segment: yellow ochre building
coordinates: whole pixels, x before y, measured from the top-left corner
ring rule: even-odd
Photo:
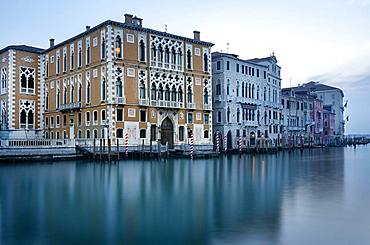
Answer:
[[[146,28],[142,24],[142,19],[126,13],[124,23],[109,20],[91,28],[87,26],[84,32],[57,44],[51,38],[49,49],[41,49],[23,45],[6,47],[0,51],[1,87],[0,99],[1,125],[0,135],[2,139],[21,139],[30,138],[63,139],[124,138],[127,132],[130,145],[155,144],[159,142],[172,148],[178,145],[188,144],[191,132],[194,136],[194,144],[212,146],[212,102],[211,51],[212,43],[200,40],[200,33],[196,30],[192,39]]]

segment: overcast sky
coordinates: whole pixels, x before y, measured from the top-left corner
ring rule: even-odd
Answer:
[[[2,13],[0,17],[0,25],[2,32],[0,36],[0,48],[12,44],[25,44],[46,48],[50,37],[56,38],[56,44],[83,31],[86,25],[94,26],[108,19],[123,21],[123,13],[130,13],[143,18],[143,26],[164,31],[165,25],[170,33],[191,37],[193,30],[200,30],[201,39],[215,44],[213,51],[227,50],[227,43],[230,43],[228,52],[238,54],[242,58],[266,57],[274,51],[282,68],[283,87],[304,83],[313,79],[332,85],[341,87],[349,101],[346,113],[351,117],[346,127],[347,133],[370,133],[370,0],[324,0],[290,1],[286,0],[274,1],[251,0],[205,1],[194,0],[180,1],[127,1],[103,0],[89,1],[85,0],[39,1],[14,0],[2,2]]]

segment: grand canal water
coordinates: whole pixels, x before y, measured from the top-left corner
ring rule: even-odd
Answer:
[[[370,145],[356,148],[344,148],[318,149],[310,152],[280,153],[276,155],[231,155],[209,160],[132,161],[122,162],[118,165],[96,164],[83,161],[34,164],[0,165],[0,244],[273,244],[370,244]]]

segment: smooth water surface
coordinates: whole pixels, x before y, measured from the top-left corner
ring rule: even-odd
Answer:
[[[290,153],[285,152],[274,155],[231,155],[208,160],[124,161],[116,165],[91,163],[83,161],[34,164],[0,165],[0,244],[370,244],[370,145],[356,148],[332,148]]]

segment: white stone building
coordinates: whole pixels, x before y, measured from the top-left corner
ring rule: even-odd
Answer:
[[[240,141],[242,149],[249,146],[253,147],[258,144],[267,143],[271,145],[278,145],[281,138],[281,120],[282,120],[280,99],[281,91],[281,87],[280,68],[277,64],[277,58],[273,55],[267,58],[247,60],[240,59],[237,55],[216,52],[212,54],[212,76],[213,98],[213,133],[214,142],[217,134],[219,134],[223,143],[226,136],[227,149],[237,149]]]

